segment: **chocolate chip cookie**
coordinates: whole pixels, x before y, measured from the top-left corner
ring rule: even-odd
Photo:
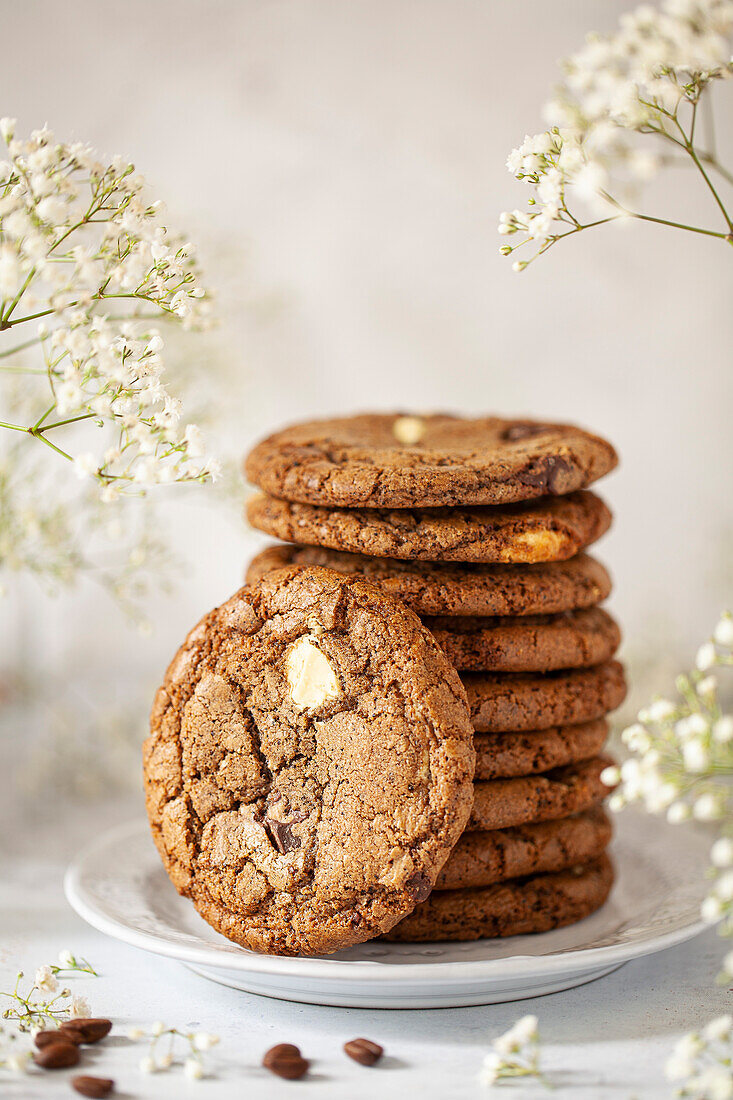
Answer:
[[[546,729],[555,726],[576,724],[598,718],[620,706],[627,694],[623,666],[617,661],[613,660],[589,669],[541,673],[464,673],[462,679],[467,692],[471,716],[476,732],[502,732]]]
[[[509,881],[484,888],[441,891],[435,891],[405,919],[395,926],[385,939],[402,942],[464,941],[542,932],[578,922],[602,906],[608,897],[614,879],[613,864],[605,853],[597,860],[554,874],[541,874]]]
[[[474,750],[464,690],[456,673],[414,613],[367,581],[320,568],[290,569],[268,574],[258,585],[243,589],[199,622],[174,658],[155,699],[144,757],[147,808],[155,841],[173,883],[211,925],[232,940],[253,950],[287,955],[327,953],[386,932],[426,896],[468,820],[473,791]]]
[[[388,558],[493,563],[531,563],[567,560],[602,536],[611,524],[611,514],[601,499],[589,491],[583,490],[568,495],[535,502],[489,507],[386,510],[357,508],[341,509],[288,502],[258,493],[247,502],[247,516],[253,527],[287,541]]]
[[[464,833],[438,876],[434,889],[439,890],[485,887],[501,881],[539,873],[553,873],[600,857],[611,840],[612,829],[609,817],[599,806],[571,817],[492,831]]]
[[[468,563],[453,565],[448,563],[377,558],[313,546],[293,545],[275,545],[267,548],[253,559],[247,570],[247,583],[254,583],[271,570],[290,565],[320,565],[351,575],[360,574],[380,585],[387,592],[401,599],[420,616],[510,616],[552,614],[594,606],[607,598],[611,590],[611,580],[605,567],[591,556],[581,553],[567,561],[522,565],[487,565]]]
[[[589,667],[610,659],[618,648],[621,638],[620,631],[614,619],[599,607],[552,616],[493,617],[427,617],[423,619],[455,668],[464,671],[545,672],[551,670]]]
[[[593,721],[536,731],[476,734],[474,740],[476,755],[475,780],[485,780],[533,775],[570,764],[578,763],[597,755],[602,749],[608,733],[608,723],[602,718]]]
[[[333,507],[402,508],[505,504],[555,494],[565,494],[589,485],[615,467],[618,458],[610,443],[575,426],[521,419],[469,418],[447,415],[368,414],[297,424],[269,436],[250,451],[245,467],[248,478],[270,495],[295,502]]]

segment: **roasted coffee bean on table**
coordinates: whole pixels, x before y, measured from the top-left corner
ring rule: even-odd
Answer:
[[[309,1061],[303,1058],[298,1047],[288,1043],[280,1043],[269,1049],[265,1054],[262,1061],[262,1065],[271,1072],[285,1079],[293,1080],[301,1078],[307,1071],[309,1067]]]
[[[345,1043],[343,1049],[348,1056],[362,1065],[371,1066],[375,1064],[382,1056],[384,1052],[383,1047],[376,1043],[364,1038],[358,1038]]]

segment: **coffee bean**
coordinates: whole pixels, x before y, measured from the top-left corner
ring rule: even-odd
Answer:
[[[274,1046],[265,1053],[262,1062],[263,1067],[275,1074],[285,1079],[293,1080],[301,1078],[307,1071],[309,1067],[309,1061],[303,1058],[298,1047],[288,1043],[282,1043]]]
[[[73,1041],[86,1044],[96,1043],[108,1035],[112,1026],[111,1020],[104,1018],[80,1018],[67,1021],[61,1024],[60,1030],[68,1035]]]
[[[367,1039],[362,1038],[358,1038],[345,1043],[343,1049],[348,1056],[359,1063],[365,1066],[373,1066],[382,1056],[384,1052],[383,1047]]]
[[[114,1080],[85,1075],[81,1075],[72,1078],[71,1083],[72,1087],[80,1094],[93,1100],[99,1100],[109,1095],[114,1088]]]
[[[67,1032],[62,1032],[57,1028],[52,1030],[45,1030],[37,1032],[34,1038],[34,1043],[39,1050],[44,1048],[53,1043],[64,1042],[72,1042],[76,1043],[76,1039],[72,1035]]]
[[[81,1058],[78,1048],[72,1041],[63,1041],[60,1037],[55,1043],[51,1043],[40,1050],[34,1057],[35,1063],[45,1069],[55,1069],[66,1068],[77,1064]]]

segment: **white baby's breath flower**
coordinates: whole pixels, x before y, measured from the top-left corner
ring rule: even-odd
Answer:
[[[154,1037],[159,1037],[166,1030],[166,1026],[164,1022],[159,1019],[152,1024],[150,1029],[151,1033]]]
[[[139,1067],[142,1072],[148,1074],[156,1073],[157,1067],[155,1060],[152,1056],[146,1056],[140,1060]]]
[[[145,1037],[145,1033],[144,1029],[137,1027],[132,1027],[127,1029],[126,1034],[128,1039],[132,1041],[137,1041]]]
[[[689,772],[696,774],[700,774],[706,771],[710,762],[710,753],[702,740],[697,739],[693,739],[683,744],[683,757],[685,766]]]
[[[667,809],[667,820],[672,824],[676,824],[681,823],[690,819],[692,815],[691,807],[683,802],[675,802]]]
[[[698,797],[693,804],[693,816],[700,821],[713,821],[719,819],[722,815],[722,805],[719,797],[711,793],[706,792]]]
[[[712,847],[710,855],[711,862],[715,867],[722,868],[733,866],[733,840],[729,837],[720,837],[715,842]]]
[[[719,898],[711,894],[706,897],[701,904],[700,912],[702,920],[707,923],[716,923],[723,914],[723,907]]]
[[[703,672],[707,671],[715,665],[716,661],[716,651],[713,642],[709,642],[704,644],[698,649],[695,660],[695,664],[698,669]]]
[[[74,461],[74,471],[79,479],[85,479],[95,475],[98,469],[98,461],[95,455],[90,452],[83,452],[76,457]]]
[[[621,772],[618,766],[612,765],[603,769],[600,774],[600,779],[603,784],[609,787],[616,787],[621,780]]]
[[[725,715],[716,721],[713,726],[712,735],[714,740],[721,744],[726,744],[733,741],[733,716]]]
[[[704,1028],[703,1032],[704,1038],[710,1042],[721,1042],[729,1040],[733,1032],[733,1016],[726,1014],[714,1019]]]
[[[58,992],[59,984],[51,969],[48,965],[43,965],[36,970],[34,980],[36,988],[46,993],[52,994]]]
[[[194,1080],[202,1078],[204,1074],[204,1070],[202,1064],[198,1059],[189,1056],[184,1063],[184,1074],[190,1079]]]
[[[199,1032],[194,1035],[192,1042],[195,1049],[201,1051],[205,1051],[210,1049],[219,1043],[220,1039],[217,1035],[204,1032]]]
[[[75,959],[73,953],[67,949],[60,951],[58,957],[60,966],[66,969],[72,968],[75,964]]]
[[[91,1016],[91,1009],[88,1000],[84,997],[75,993],[72,998],[72,1002],[70,1008],[70,1014],[72,1018],[86,1018]]]
[[[721,646],[728,648],[733,648],[733,616],[729,613],[724,613],[716,627],[713,636],[715,641]]]

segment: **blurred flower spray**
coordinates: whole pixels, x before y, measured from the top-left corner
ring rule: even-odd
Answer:
[[[70,583],[83,571],[101,582],[118,601],[133,611],[145,588],[140,579],[143,568],[166,578],[170,561],[147,508],[130,508],[130,497],[142,497],[154,485],[215,480],[220,470],[217,461],[206,454],[200,428],[183,420],[183,404],[164,371],[162,325],[165,321],[192,330],[211,326],[210,295],[202,286],[192,245],[165,228],[162,205],[147,198],[144,179],[121,157],[105,165],[87,145],[59,143],[47,128],[33,132],[28,140],[17,139],[13,119],[0,122],[9,157],[0,163],[0,572],[28,570],[51,588]]]
[[[714,84],[732,77],[733,4],[726,0],[669,0],[659,8],[646,4],[623,16],[616,34],[589,35],[583,48],[563,63],[564,79],[544,111],[550,127],[541,134],[530,136],[508,156],[507,167],[515,177],[533,190],[525,209],[502,213],[498,232],[514,239],[500,250],[507,257],[522,249],[513,266],[519,272],[558,242],[588,229],[632,219],[709,236],[729,245],[733,242],[733,207],[728,189],[733,183],[733,173],[721,163],[717,154],[710,93]],[[710,210],[710,224],[693,224],[640,211],[639,190],[665,167],[688,165],[697,174]],[[578,202],[588,213],[579,213]]]
[[[502,213],[498,233],[512,240],[500,248],[505,257],[523,250],[512,266],[520,272],[564,238],[614,222],[643,221],[733,244],[733,173],[718,159],[710,93],[714,84],[732,77],[733,4],[728,0],[669,0],[659,7],[645,4],[622,16],[615,35],[589,35],[583,48],[563,63],[564,79],[544,111],[550,125],[546,132],[529,137],[508,156],[507,169],[532,190],[526,209]],[[701,916],[726,936],[733,936],[733,716],[723,711],[716,671],[733,666],[733,617],[724,612],[711,638],[698,649],[694,671],[676,678],[678,699],[655,697],[621,736],[630,756],[620,767],[608,767],[602,776],[609,786],[618,786],[609,803],[617,811],[634,802],[676,824],[692,819],[716,825],[710,859],[711,890],[702,905]],[[681,1039],[665,1067],[669,1079],[679,1082],[678,1095],[716,1099],[733,1096],[730,1050],[732,1021],[728,1015]],[[696,173],[712,219],[698,225],[641,211],[639,191],[665,167],[686,165]],[[733,952],[727,952],[719,978],[725,984],[733,979]]]

